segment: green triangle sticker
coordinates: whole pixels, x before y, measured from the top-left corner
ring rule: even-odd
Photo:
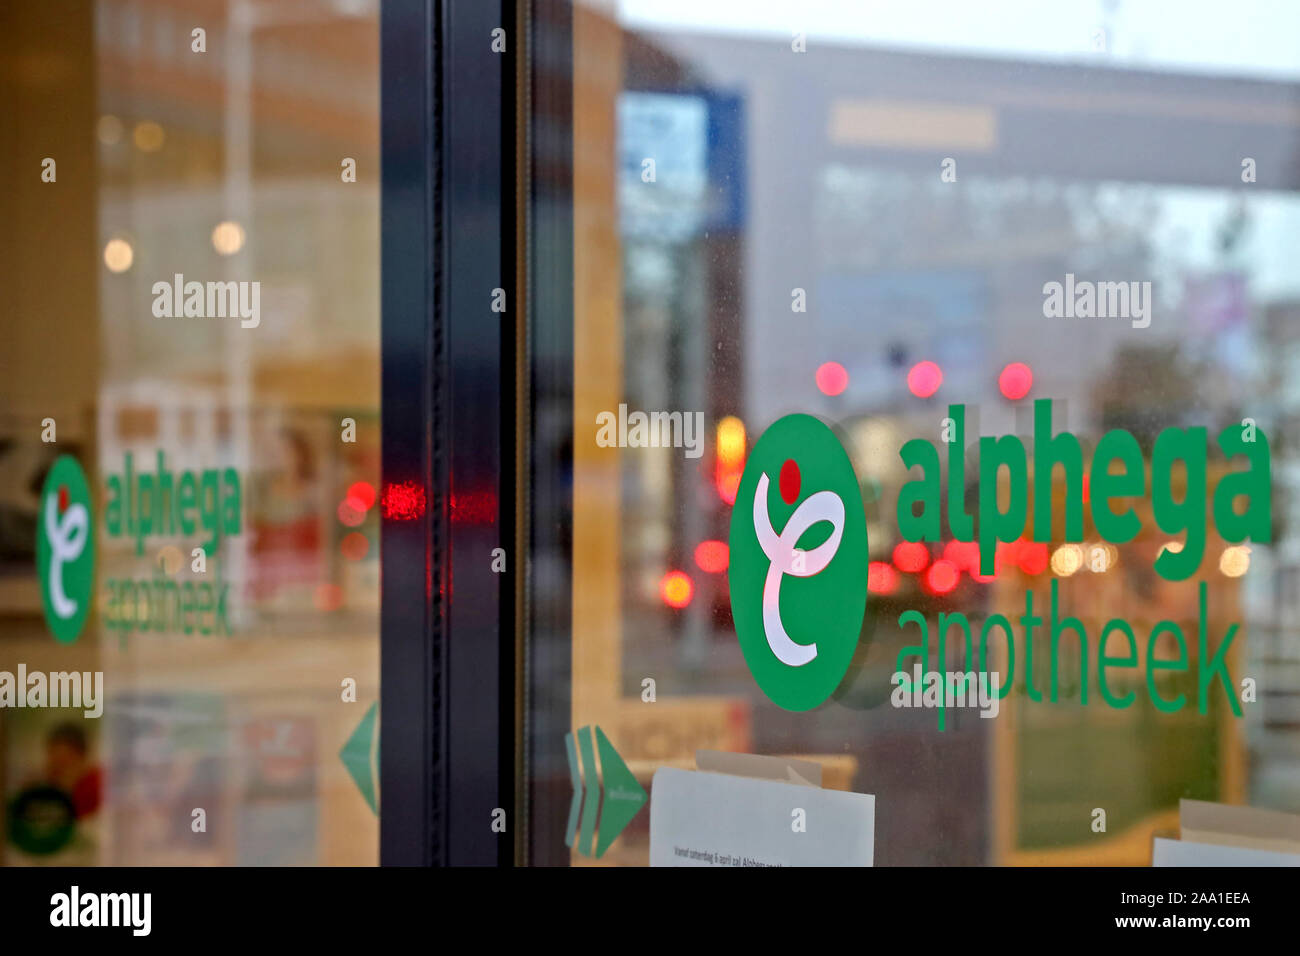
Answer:
[[[340,752],[340,758],[372,810],[378,814],[374,777],[371,767],[371,755],[377,743],[375,731],[378,704],[376,700],[371,706]]]
[[[599,833],[595,856],[600,858],[647,802],[648,795],[598,725],[595,729],[602,773],[603,796],[599,826]]]

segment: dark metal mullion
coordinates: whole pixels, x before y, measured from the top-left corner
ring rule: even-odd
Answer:
[[[434,293],[437,286],[439,182],[437,141],[439,25],[433,0],[405,0],[381,6],[381,96],[382,482],[385,494],[402,484],[422,492],[426,505],[418,515],[383,519],[381,530],[381,617],[380,860],[384,865],[435,865],[446,862],[446,716],[443,687],[446,632],[441,571],[445,566],[438,411],[435,393],[441,356]]]
[[[410,481],[426,493],[427,509],[415,520],[384,519],[382,602],[381,861],[401,865],[492,865],[512,862],[516,830],[516,621],[515,580],[524,556],[516,553],[516,316],[514,62],[520,47],[511,0],[398,0],[382,5],[382,141],[383,430],[384,486]],[[506,549],[506,574],[492,571],[494,548]],[[506,52],[492,50],[493,30],[506,30]],[[505,290],[506,312],[492,311],[493,291]],[[491,825],[498,807],[506,813],[504,833]]]
[[[447,442],[448,526],[446,680],[447,773],[447,863],[465,865],[495,865],[512,859],[514,827],[513,760],[513,708],[514,632],[507,576],[492,570],[494,548],[506,548],[507,572],[512,565],[510,525],[513,495],[513,439],[503,448],[503,437],[512,420],[513,368],[503,367],[515,303],[514,252],[502,229],[513,206],[513,136],[506,138],[504,110],[514,26],[500,0],[442,1],[442,92],[442,281],[437,292],[439,326],[445,338],[444,414],[435,418],[444,425]],[[504,289],[506,312],[493,312],[494,289]],[[492,50],[494,29],[505,30],[505,52]],[[492,827],[496,810],[504,811],[505,831]]]

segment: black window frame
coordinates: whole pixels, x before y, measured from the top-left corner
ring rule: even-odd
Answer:
[[[517,337],[515,111],[518,9],[510,0],[396,0],[381,6],[382,281],[382,481],[385,490],[407,482],[425,493],[425,508],[414,520],[384,516],[381,534],[381,625],[380,858],[382,865],[510,865],[520,842],[517,805],[516,596],[521,555],[517,546]],[[493,30],[505,29],[506,51],[492,51]],[[506,572],[492,571],[495,548],[505,550]],[[505,290],[506,312],[492,311],[495,289]],[[497,809],[505,810],[505,830],[493,827]]]

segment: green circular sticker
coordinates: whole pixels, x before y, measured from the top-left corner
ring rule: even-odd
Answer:
[[[37,524],[37,563],[46,622],[57,640],[63,643],[73,643],[81,633],[92,603],[94,582],[94,535],[91,496],[84,472],[75,458],[64,454],[54,462],[41,491]]]
[[[47,855],[59,851],[71,841],[76,832],[76,816],[74,806],[69,796],[57,788],[42,784],[25,789],[13,799],[9,807],[9,838],[12,844],[24,852],[35,855]]]
[[[834,692],[851,664],[861,630],[867,599],[868,543],[860,487],[848,454],[830,428],[814,417],[797,414],[780,418],[763,433],[747,460],[731,518],[729,581],[732,612],[741,649],[758,686],[772,701],[786,710],[805,711],[820,705]]]

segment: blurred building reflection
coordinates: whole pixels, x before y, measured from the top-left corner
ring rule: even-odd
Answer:
[[[1064,64],[911,53],[819,42],[815,55],[793,55],[782,38],[629,27],[622,35],[614,88],[580,84],[574,119],[613,111],[618,138],[577,139],[576,153],[618,157],[611,187],[619,209],[619,258],[577,237],[577,263],[622,275],[613,338],[584,340],[622,370],[614,400],[642,409],[704,409],[717,441],[703,461],[633,449],[618,452],[620,533],[617,554],[575,552],[575,594],[584,588],[583,568],[617,560],[622,582],[619,618],[575,630],[575,654],[610,654],[621,663],[615,691],[633,701],[643,674],[672,689],[682,717],[631,709],[613,740],[646,780],[660,763],[691,765],[694,748],[715,746],[720,728],[691,722],[688,700],[728,702],[735,749],[810,755],[836,769],[836,785],[876,794],[891,816],[877,831],[877,863],[1149,863],[1151,834],[1174,825],[1180,796],[1288,808],[1297,796],[1293,699],[1300,694],[1296,632],[1285,625],[1290,564],[1287,371],[1294,282],[1275,255],[1300,229],[1293,156],[1299,122],[1294,85]],[[1096,636],[1109,616],[1196,623],[1195,589],[1158,582],[1149,567],[1166,538],[1152,529],[1122,548],[1093,542],[1007,547],[994,577],[982,579],[953,541],[902,554],[894,512],[904,474],[897,449],[911,437],[935,439],[950,402],[968,406],[967,444],[982,434],[1032,434],[1031,400],[1055,398],[1055,425],[1093,443],[1109,428],[1131,430],[1147,452],[1160,429],[1257,421],[1274,446],[1275,545],[1236,548],[1211,540],[1199,576],[1209,581],[1214,634],[1242,620],[1232,671],[1260,679],[1261,698],[1240,722],[1225,713],[1167,715],[1014,701],[995,722],[957,715],[945,732],[886,701],[903,609],[960,611],[980,619],[1060,580],[1065,604]],[[864,488],[872,561],[865,664],[837,700],[806,716],[777,710],[756,689],[734,639],[722,552],[730,519],[724,434],[742,434],[749,447],[774,419],[794,411],[819,414],[845,438]],[[1048,317],[1044,284],[1078,280],[1151,282],[1151,319]],[[575,667],[575,727],[599,712],[576,689],[597,675]],[[584,327],[602,327],[578,297],[578,386],[583,384]],[[1246,182],[1242,156],[1270,155],[1270,181]],[[1090,833],[1088,811],[1100,802],[1112,808],[1108,836]],[[575,27],[575,75],[597,56]],[[635,831],[615,851],[625,863],[644,859]],[[576,170],[578,205],[597,180]],[[977,469],[967,468],[966,500],[975,505]],[[669,596],[666,575],[689,580]],[[652,753],[641,725],[656,727]],[[579,6],[578,20],[605,14]]]

